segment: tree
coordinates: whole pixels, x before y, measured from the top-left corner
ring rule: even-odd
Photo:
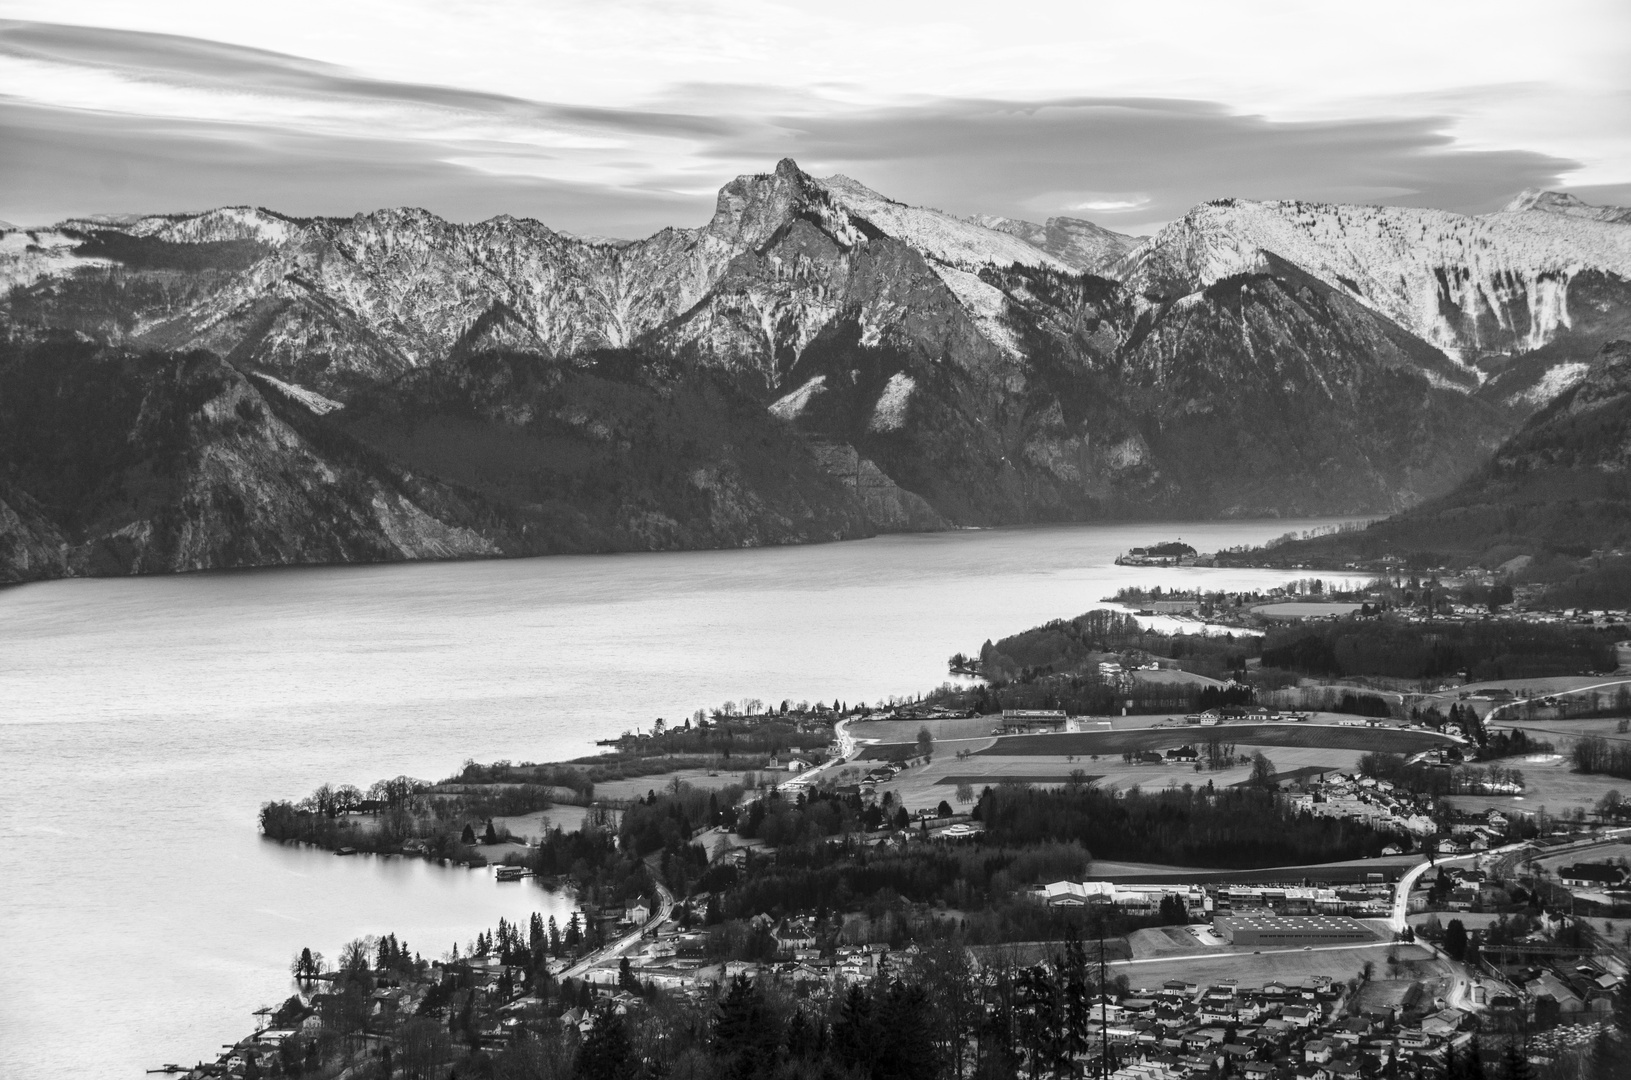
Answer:
[[[920,727],[916,740],[916,745],[919,756],[927,758],[933,754],[934,740],[932,734],[926,725]]]
[[[949,1064],[951,1076],[964,1076],[963,1064],[967,1054],[969,1037],[975,1032],[983,1012],[975,974],[969,963],[968,953],[962,941],[954,939],[935,942],[923,949],[913,969],[920,979],[928,997],[933,1025],[933,1036],[940,1060]]]
[[[1159,907],[1159,914],[1163,925],[1182,925],[1187,924],[1188,920],[1187,908],[1183,900],[1177,896],[1169,894],[1162,897]]]
[[[355,939],[342,947],[339,962],[339,974],[345,982],[359,982],[365,980],[371,970],[372,955],[374,949],[369,939]]]
[[[1502,1051],[1499,1074],[1499,1080],[1533,1080],[1533,1070],[1528,1060],[1526,1046],[1520,1047],[1517,1040],[1508,1042]]]
[[[1613,1039],[1608,1030],[1601,1027],[1592,1043],[1589,1064],[1588,1080],[1611,1080],[1619,1074],[1619,1056]]]
[[[972,784],[966,780],[959,780],[956,785],[955,792],[956,801],[961,804],[966,804],[973,801],[974,795]]]
[[[1272,761],[1259,750],[1252,753],[1251,760],[1251,770],[1249,783],[1253,786],[1272,791],[1276,786],[1275,778],[1276,771]]]
[[[310,982],[323,972],[323,958],[321,953],[314,952],[309,948],[303,948],[291,965],[291,974],[299,982]]]
[[[630,1040],[622,1019],[609,1007],[603,1007],[595,1013],[592,1028],[581,1044],[577,1058],[577,1075],[585,1080],[624,1080],[633,1073]]]
[[[464,827],[461,837],[461,843],[472,846],[476,844],[477,840],[472,825],[467,823]]]
[[[952,808],[947,801],[941,800],[938,805],[936,810],[937,816],[943,818],[952,816],[953,812]]]
[[[493,821],[489,818],[486,823],[482,842],[487,845],[493,845],[499,843],[499,838]]]
[[[832,1045],[834,1055],[844,1067],[858,1070],[872,1060],[871,1056],[879,1040],[874,1019],[871,999],[859,985],[851,985],[847,992],[832,1027]]]
[[[1460,919],[1451,919],[1446,928],[1444,938],[1444,949],[1451,959],[1459,962],[1465,959],[1468,941],[1468,935],[1465,927]]]
[[[619,988],[638,994],[640,990],[640,984],[633,974],[631,963],[628,957],[624,955],[619,962],[618,981]]]
[[[754,983],[742,976],[737,976],[719,1003],[714,1019],[713,1052],[720,1061],[722,1075],[742,1080],[767,1074],[773,1069],[780,1038],[776,1016],[767,1007],[763,995]]]

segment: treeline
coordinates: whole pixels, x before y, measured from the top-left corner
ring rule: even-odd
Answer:
[[[1470,681],[1542,677],[1613,669],[1616,665],[1612,634],[1580,627],[1506,622],[1480,623],[1420,624],[1387,618],[1298,624],[1269,630],[1262,645],[1262,665],[1319,677],[1384,676],[1412,679],[1432,679],[1464,673]]]
[[[772,712],[749,715],[722,715],[693,724],[691,718],[678,725],[661,727],[649,735],[626,735],[616,743],[620,754],[638,757],[683,755],[700,755],[726,759],[781,754],[791,750],[811,751],[824,749],[831,742],[831,725],[825,722],[815,725],[819,730],[799,730],[800,718],[786,713],[788,703],[784,702],[782,713]]]
[[[873,847],[854,841],[782,849],[769,856],[753,857],[741,871],[727,866],[713,866],[697,883],[705,890],[725,893],[719,913],[726,919],[749,918],[761,912],[778,915],[816,908],[843,910],[874,900],[883,910],[900,902],[941,905],[961,911],[972,911],[1009,900],[1033,884],[1083,876],[1089,868],[1092,856],[1077,843],[1042,843],[1021,848],[981,844],[957,845],[919,844]]]
[[[377,782],[365,793],[352,785],[323,785],[299,802],[273,801],[263,804],[258,818],[262,833],[273,840],[311,843],[329,849],[348,847],[371,853],[398,853],[408,842],[417,842],[428,856],[481,864],[486,860],[473,850],[477,829],[488,835],[489,842],[499,838],[492,828],[493,817],[530,813],[554,806],[556,791],[538,783],[432,785],[404,776]]]
[[[1237,869],[1336,861],[1376,855],[1399,837],[1357,821],[1292,814],[1275,793],[1247,788],[1188,788],[1155,792],[1112,792],[1076,785],[1051,790],[1004,784],[984,791],[974,814],[985,824],[988,842],[1018,846],[1047,842],[1081,844],[1102,859]]]
[[[1144,629],[1132,615],[1109,609],[1095,609],[1070,620],[1057,620],[983,646],[980,655],[982,673],[991,682],[1033,681],[1048,675],[1078,673],[1102,654],[1138,651],[1179,661],[1181,667],[1202,674],[1243,669],[1247,658],[1257,655],[1256,638],[1231,635],[1172,635]]]
[[[467,759],[458,775],[443,784],[515,784],[564,789],[573,793],[575,801],[586,805],[593,799],[595,778],[590,775],[589,771],[562,764],[536,764],[529,762],[514,764],[504,759],[485,765]]]
[[[1136,682],[1126,687],[1117,687],[1093,674],[1029,676],[995,685],[981,684],[972,687],[944,686],[929,695],[929,702],[952,709],[971,711],[980,715],[993,715],[1007,709],[1062,709],[1074,715],[1118,715],[1124,706],[1134,713],[1194,712],[1216,707],[1252,704],[1255,696],[1252,688],[1243,684],[1221,687],[1190,683]]]
[[[1622,779],[1631,779],[1631,743],[1620,741],[1611,742],[1601,736],[1588,736],[1575,741],[1571,749],[1570,756],[1575,769],[1580,772],[1602,774]]]

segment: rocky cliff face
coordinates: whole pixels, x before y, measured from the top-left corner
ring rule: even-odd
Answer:
[[[1446,490],[1523,415],[1578,377],[1577,345],[1621,325],[1631,225],[1534,206],[1484,218],[1371,208],[1229,203],[1204,206],[1142,245],[1081,221],[967,220],[894,202],[845,177],[814,179],[789,162],[725,185],[709,223],[632,242],[582,240],[512,217],[461,226],[413,209],[310,221],[242,207],[171,217],[66,222],[52,231],[0,234],[6,384],[38,410],[1,404],[7,453],[0,463],[10,575],[792,542],[903,528],[1118,516],[1353,512],[1391,509]],[[92,425],[50,401],[74,401],[100,418]],[[1089,272],[1115,264],[1125,283]]]

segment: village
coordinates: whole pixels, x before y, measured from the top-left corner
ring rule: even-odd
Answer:
[[[1625,866],[1582,861],[1590,852],[1619,845],[1622,831],[1593,827],[1427,863],[1388,862],[1354,869],[1346,883],[1056,881],[1030,890],[1031,904],[1080,911],[1089,930],[1096,914],[1163,915],[1165,925],[1132,932],[1100,966],[1082,1065],[1086,1073],[1128,1080],[1177,1080],[1225,1073],[1255,1080],[1358,1080],[1378,1076],[1430,1076],[1480,1036],[1527,1034],[1526,1052],[1544,1060],[1549,1049],[1583,1042],[1615,1022],[1627,969],[1625,939],[1614,940],[1609,920],[1565,913],[1554,891],[1624,905]],[[919,944],[845,943],[844,921],[818,911],[752,918],[770,953],[761,959],[717,962],[693,923],[715,898],[699,892],[678,900],[666,895],[593,916],[610,920],[611,944],[589,956],[550,958],[541,972],[528,969],[529,945],[513,926],[478,940],[470,955],[403,965],[386,942],[374,942],[361,977],[366,993],[343,987],[345,972],[324,975],[322,988],[263,1015],[266,1026],[193,1075],[251,1076],[345,1038],[378,1057],[405,1034],[407,1018],[433,1019],[437,1030],[464,1031],[474,1047],[495,1051],[543,1029],[585,1038],[608,1016],[634,1015],[662,998],[706,1008],[739,979],[786,992],[820,1010],[842,999],[848,987],[914,978],[925,953]],[[977,993],[990,996],[1017,969],[1056,961],[1000,947],[969,951]],[[1547,873],[1541,860],[1574,859]]]
[[[1055,1051],[1023,1043],[1066,982],[1092,987],[1091,1008],[1076,1026],[1073,1073],[1150,1080],[1236,1075],[1254,1080],[1350,1080],[1437,1075],[1456,1055],[1520,1040],[1538,1062],[1631,1017],[1622,989],[1631,941],[1630,843],[1612,778],[1578,774],[1547,739],[1576,696],[1600,712],[1629,680],[1588,676],[1475,683],[1455,679],[1394,693],[1317,681],[1277,691],[1249,683],[1254,664],[1222,681],[1188,671],[1172,658],[1128,646],[1078,655],[1076,679],[1114,694],[1108,716],[1041,699],[1002,703],[954,690],[874,705],[743,701],[611,740],[605,764],[468,766],[457,779],[414,788],[412,818],[445,837],[403,840],[399,853],[463,863],[496,879],[568,889],[577,909],[565,925],[503,926],[442,957],[398,956],[377,937],[348,945],[349,963],[301,973],[296,994],[261,1014],[256,1033],[193,1076],[334,1075],[371,1060],[388,1077],[406,1052],[435,1059],[402,1073],[440,1079],[454,1060],[495,1060],[550,1040],[588,1047],[614,1026],[682,1014],[706,1029],[724,1002],[748,993],[835,1025],[855,998],[943,986],[950,963],[976,1015],[1004,1015],[1015,1062]],[[1327,857],[1248,862],[1221,849],[1211,870],[1117,852],[1110,836],[1051,850],[1068,872],[966,881],[981,858],[1019,859],[1050,837],[1046,817],[1012,817],[1033,796],[1041,805],[1238,820],[1241,840],[1266,853],[1292,831]],[[591,797],[582,837],[544,832],[550,812],[464,823],[446,816],[528,786]],[[392,808],[363,799],[326,818],[305,802],[284,811],[327,845],[394,856],[379,831]],[[1192,704],[1172,712],[1135,695],[1152,682]],[[847,886],[871,867],[902,889]]]

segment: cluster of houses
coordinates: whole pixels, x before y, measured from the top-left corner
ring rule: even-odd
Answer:
[[[1536,1004],[1537,1013],[1544,1009],[1552,1009],[1559,1020],[1577,1020],[1586,1014],[1607,1015],[1614,1010],[1614,998],[1622,983],[1620,976],[1593,963],[1561,961],[1547,966],[1527,966],[1512,972],[1511,977]]]
[[[1506,903],[1509,898],[1508,892],[1499,882],[1492,880],[1484,870],[1457,866],[1441,866],[1437,872],[1438,879],[1448,888],[1441,888],[1438,905],[1449,911],[1464,911]],[[1407,900],[1410,911],[1426,911],[1432,896],[1432,890],[1437,884],[1430,875],[1425,875],[1417,881],[1419,886],[1426,891],[1415,893]]]
[[[1302,785],[1302,791],[1292,796],[1291,805],[1295,811],[1315,816],[1354,819],[1364,821],[1378,828],[1407,832],[1421,836],[1430,836],[1439,831],[1437,823],[1410,794],[1397,789],[1388,781],[1354,774],[1330,773]]]
[[[1289,723],[1306,721],[1309,717],[1306,713],[1280,710],[1261,705],[1251,706],[1225,706],[1209,709],[1199,713],[1186,715],[1183,720],[1186,724],[1202,726],[1214,726],[1225,723]]]
[[[1506,833],[1510,823],[1509,816],[1497,809],[1491,808],[1481,813],[1469,813],[1460,815],[1448,823],[1449,835],[1439,837],[1435,843],[1435,850],[1440,856],[1461,855],[1484,851],[1500,846],[1506,842]]]
[[[1326,975],[1269,981],[1249,990],[1231,978],[1208,986],[1185,980],[1171,980],[1154,990],[1140,989],[1112,1004],[1106,1001],[1095,1008],[1111,1047],[1117,1080],[1164,1080],[1233,1074],[1245,1080],[1357,1080],[1378,1075],[1408,1075],[1424,1067],[1437,1069],[1448,1046],[1459,1046],[1471,1037],[1465,1030],[1468,1014],[1421,994],[1406,1004],[1374,1008],[1341,1009],[1347,988]],[[1517,1000],[1501,1003],[1517,1009]]]
[[[895,955],[883,944],[841,945],[824,950],[815,925],[808,917],[789,917],[778,921],[762,914],[749,921],[755,928],[767,930],[774,947],[775,957],[760,961],[718,961],[707,956],[705,935],[680,934],[654,940],[629,957],[631,973],[640,981],[666,991],[695,995],[711,994],[715,985],[729,982],[739,976],[787,985],[804,992],[819,992],[843,983],[864,982],[889,969],[889,964],[907,962],[917,951],[914,945]],[[592,985],[616,986],[620,978],[619,966],[607,965],[590,969],[583,978]]]

